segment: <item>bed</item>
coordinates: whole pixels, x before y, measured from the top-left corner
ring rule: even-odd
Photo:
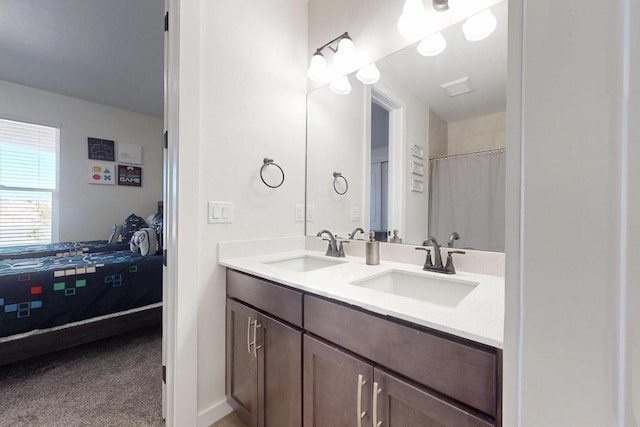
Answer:
[[[31,245],[4,247],[0,247],[0,260],[22,259],[27,258],[34,258],[50,256],[56,256],[60,257],[67,256],[80,255],[88,253],[104,252],[122,250],[129,250],[129,243],[115,243],[111,244],[106,240],[98,240],[96,241],[74,242],[53,243],[51,244]]]
[[[26,252],[0,250],[0,339],[0,365],[35,356],[148,325],[161,322],[162,280],[162,255],[140,256],[122,248],[101,241],[72,244],[45,245],[39,248],[32,247]]]

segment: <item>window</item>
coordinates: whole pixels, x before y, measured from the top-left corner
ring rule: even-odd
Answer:
[[[0,246],[25,245],[51,243],[53,234],[52,221],[53,206],[57,183],[57,159],[59,135],[58,128],[0,119]]]

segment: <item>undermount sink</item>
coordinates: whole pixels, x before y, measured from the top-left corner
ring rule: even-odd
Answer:
[[[318,257],[306,255],[284,259],[263,263],[265,264],[297,272],[307,272],[337,265],[347,262],[346,260],[338,259],[334,259],[326,257]]]
[[[351,282],[351,284],[373,290],[446,306],[454,307],[471,292],[478,286],[478,282],[464,280],[448,277],[439,278],[422,274],[393,270],[382,274]]]

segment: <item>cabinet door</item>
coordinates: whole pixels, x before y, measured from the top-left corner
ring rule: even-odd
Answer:
[[[380,427],[481,427],[494,426],[494,423],[475,416],[434,396],[425,390],[412,385],[375,367],[374,372],[373,395],[373,427]]]
[[[303,343],[303,379],[304,427],[371,426],[371,405],[373,369],[371,365],[346,353],[309,336],[304,334]]]
[[[244,305],[227,298],[226,341],[227,370],[226,375],[226,391],[228,403],[232,406],[243,420],[250,427],[258,427],[258,386],[257,359],[254,354],[253,322],[257,321],[257,312]]]
[[[258,339],[257,345],[258,359],[259,427],[296,427],[301,426],[302,420],[302,332],[288,326],[266,315],[258,314]]]

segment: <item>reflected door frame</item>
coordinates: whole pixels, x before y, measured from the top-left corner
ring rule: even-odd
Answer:
[[[406,194],[404,190],[406,182],[404,170],[406,152],[404,148],[406,144],[406,105],[389,90],[382,85],[377,84],[373,87],[369,87],[365,92],[366,100],[366,113],[365,128],[366,140],[364,174],[363,180],[365,184],[363,206],[370,207],[371,181],[371,103],[375,102],[389,111],[389,151],[388,174],[388,230],[398,229],[402,232],[405,228],[405,219],[404,210],[406,203]],[[370,225],[370,215],[369,209],[365,209],[363,224]]]

